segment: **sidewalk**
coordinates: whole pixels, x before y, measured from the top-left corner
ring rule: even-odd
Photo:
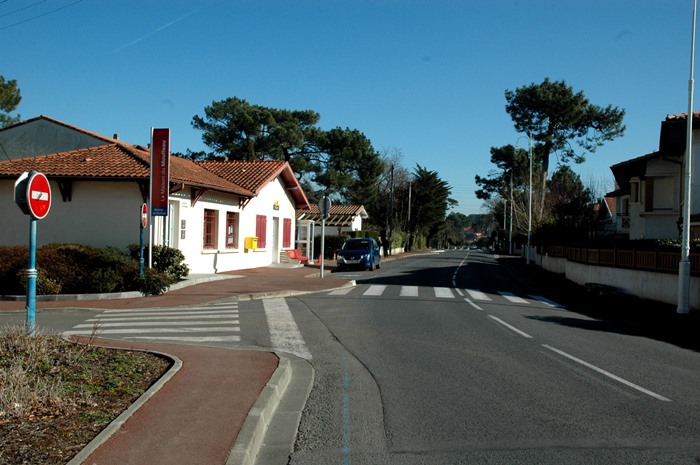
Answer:
[[[313,383],[313,369],[308,362],[288,354],[171,344],[141,343],[101,339],[93,342],[105,346],[162,353],[173,359],[173,365],[167,374],[68,463],[72,465],[185,464],[222,465],[252,465],[265,437],[266,443],[264,462],[271,465],[286,463],[293,446],[301,414]],[[37,321],[43,312],[58,308],[117,309],[171,307],[200,304],[234,297],[240,300],[297,295],[355,285],[353,280],[333,278],[330,267],[326,268],[322,280],[316,267],[282,267],[272,266],[207,276],[194,276],[162,295],[145,297],[119,298],[102,294],[99,299],[89,300],[89,296],[75,296],[80,300],[36,301]],[[0,301],[0,311],[25,311],[25,301]]]

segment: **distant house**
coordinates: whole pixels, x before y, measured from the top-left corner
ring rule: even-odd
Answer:
[[[363,205],[340,205],[336,204],[331,206],[329,216],[326,220],[325,224],[326,228],[326,236],[334,235],[339,236],[347,232],[363,230],[363,220],[368,219],[368,214]],[[300,221],[313,221],[315,224],[315,236],[321,236],[321,216],[319,207],[316,205],[310,205],[309,209],[297,210],[296,218]]]
[[[668,115],[662,123],[659,150],[612,166],[611,169],[615,178],[616,190],[607,195],[614,198],[616,215],[616,232],[627,236],[631,239],[677,239],[680,235],[680,227],[682,223],[683,175],[685,163],[685,137],[687,114]],[[691,238],[700,238],[700,167],[696,161],[693,165],[691,201]],[[693,153],[695,159],[700,149],[700,130],[693,127]],[[693,113],[693,126],[700,122],[700,113]]]
[[[16,154],[0,162],[0,204],[0,245],[27,244],[28,219],[13,202],[14,183],[20,174],[33,169],[44,173],[50,181],[53,198],[50,212],[40,223],[37,240],[39,245],[58,242],[66,242],[123,248],[140,240],[140,206],[149,199],[150,158],[148,149],[103,136],[43,116],[0,130],[0,145]],[[164,244],[180,249],[193,273],[210,273],[263,266],[278,262],[283,249],[294,247],[296,212],[310,206],[289,164],[282,161],[225,162],[196,162],[171,156],[169,216],[150,218],[154,244]]]

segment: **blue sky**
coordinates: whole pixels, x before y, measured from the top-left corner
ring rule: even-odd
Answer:
[[[235,1],[178,0],[0,0],[0,40],[3,45],[0,75],[18,81],[23,98],[17,112],[26,119],[43,114],[86,129],[133,143],[147,144],[151,127],[170,127],[172,151],[205,150],[200,134],[190,123],[210,102],[236,96],[254,104],[278,108],[318,111],[322,128],[346,127],[362,131],[378,150],[401,151],[403,167],[412,169],[418,164],[436,172],[450,185],[460,213],[482,213],[481,202],[474,197],[474,175],[486,176],[491,169],[489,148],[509,144],[528,145],[515,131],[505,109],[504,91],[549,78],[565,81],[577,91],[583,91],[593,104],[625,108],[627,134],[587,157],[585,164],[573,166],[585,182],[604,192],[614,188],[609,166],[657,150],[660,124],[667,114],[687,112],[692,0],[257,0]]]

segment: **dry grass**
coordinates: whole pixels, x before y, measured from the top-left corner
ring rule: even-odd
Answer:
[[[55,335],[39,334],[28,337],[24,327],[4,327],[0,332],[0,463],[9,465],[20,464],[64,464],[157,380],[169,368],[169,361],[159,356],[138,352],[115,350],[67,341]]]

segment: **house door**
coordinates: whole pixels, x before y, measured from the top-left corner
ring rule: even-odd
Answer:
[[[279,224],[280,222],[278,217],[273,217],[272,238],[272,263],[279,263],[279,255],[280,255],[278,238],[279,234]]]

